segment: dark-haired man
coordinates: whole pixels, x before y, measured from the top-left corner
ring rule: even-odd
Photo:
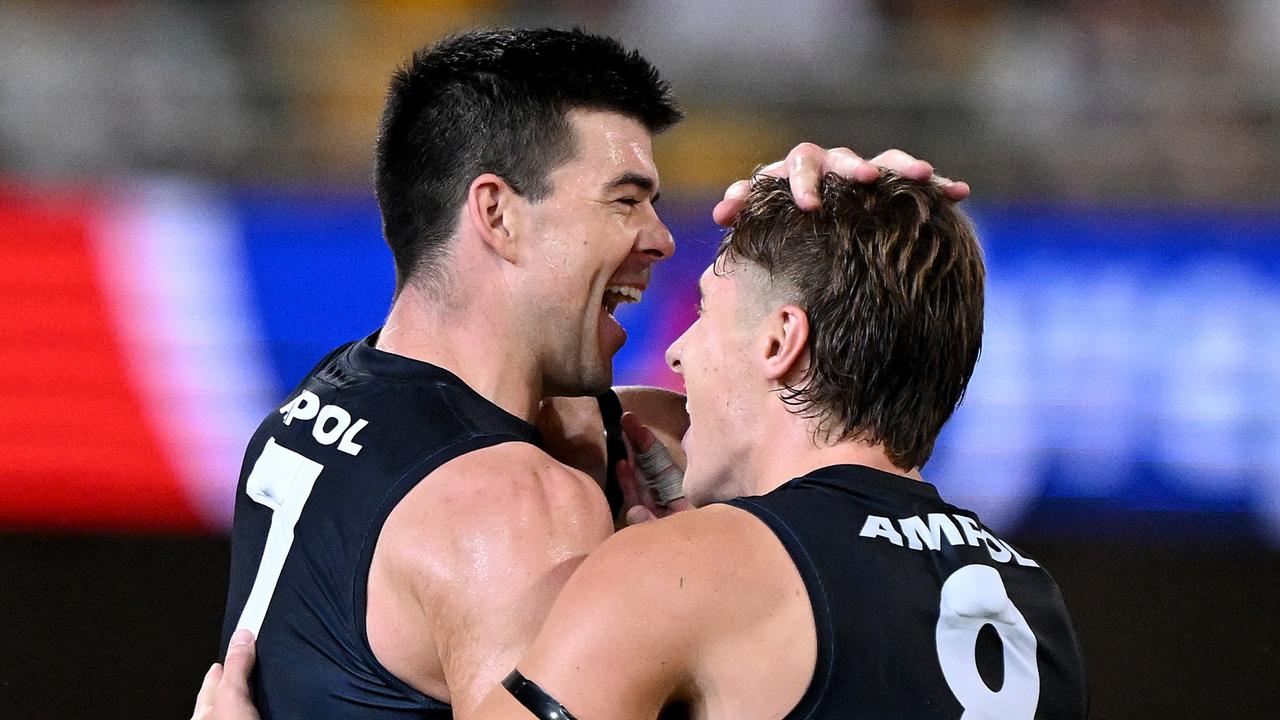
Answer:
[[[377,194],[396,267],[396,295],[384,327],[371,337],[332,351],[260,427],[248,446],[238,489],[224,645],[237,627],[259,633],[255,699],[265,717],[465,717],[523,652],[559,588],[581,559],[612,531],[612,518],[598,483],[542,451],[532,421],[546,395],[597,395],[611,384],[611,358],[625,338],[611,314],[617,304],[640,298],[654,264],[674,252],[671,236],[654,211],[660,181],[651,156],[651,137],[680,118],[666,87],[647,62],[608,39],[577,31],[503,30],[462,34],[420,53],[393,80],[378,139]],[[845,152],[824,154],[804,145],[793,152],[791,171],[802,187],[825,164],[872,177],[878,170]],[[932,173],[914,159],[891,155],[881,159]],[[737,199],[731,192],[718,212],[731,214]]]

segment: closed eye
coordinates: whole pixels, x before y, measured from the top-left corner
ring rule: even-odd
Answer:
[[[642,201],[636,198],[625,197],[627,198],[619,198],[616,202],[629,206],[638,206]]]

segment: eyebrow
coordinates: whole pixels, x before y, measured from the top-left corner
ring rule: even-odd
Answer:
[[[631,185],[645,192],[652,193],[650,204],[656,204],[661,196],[661,192],[654,192],[657,184],[653,177],[632,172],[626,172],[605,185],[605,191],[609,192],[620,189],[624,186]]]

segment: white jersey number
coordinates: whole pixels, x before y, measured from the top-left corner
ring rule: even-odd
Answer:
[[[960,720],[1032,720],[1038,703],[1040,686],[1036,656],[1037,641],[1025,619],[1010,599],[998,571],[986,565],[974,564],[960,568],[944,582],[941,592],[940,617],[935,631],[939,659],[946,682],[964,710]],[[1004,681],[999,691],[991,691],[979,673],[976,658],[976,644],[979,632],[986,625],[991,625],[998,633],[1003,646]]]
[[[252,500],[273,510],[273,515],[261,561],[248,599],[237,624],[237,628],[247,628],[257,635],[260,630],[263,620],[294,538],[294,528],[324,466],[278,444],[271,437],[255,463],[246,482],[246,493]]]

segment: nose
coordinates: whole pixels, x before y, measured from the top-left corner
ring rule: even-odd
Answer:
[[[668,367],[674,372],[678,374],[682,374],[681,356],[683,343],[686,334],[683,334],[672,343],[665,352],[665,361]]]
[[[637,248],[640,252],[653,258],[655,262],[661,260],[669,258],[674,255],[676,248],[674,239],[668,228],[662,221],[655,211],[649,226],[642,230],[637,239]]]

